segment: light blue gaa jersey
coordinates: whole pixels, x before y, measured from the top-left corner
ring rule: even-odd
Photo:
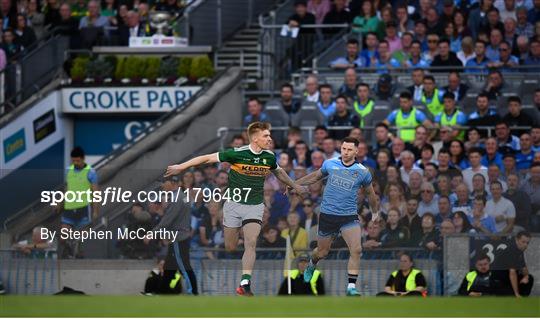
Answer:
[[[339,215],[357,215],[357,195],[359,188],[370,185],[372,181],[372,177],[370,171],[364,166],[356,161],[349,166],[345,166],[341,160],[341,156],[327,160],[325,160],[321,168],[323,175],[328,177],[326,185],[324,189],[323,198],[321,206],[321,212],[326,214]]]

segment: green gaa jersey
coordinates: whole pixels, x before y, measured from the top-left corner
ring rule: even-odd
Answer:
[[[228,196],[231,201],[249,205],[257,205],[263,203],[264,194],[263,190],[266,177],[270,172],[278,167],[274,153],[268,150],[264,150],[259,153],[255,153],[248,145],[240,147],[226,150],[218,153],[218,160],[221,162],[227,162],[231,164],[231,168],[229,174],[229,179]]]

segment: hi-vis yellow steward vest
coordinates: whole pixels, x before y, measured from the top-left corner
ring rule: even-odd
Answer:
[[[311,289],[314,295],[318,295],[317,286],[317,281],[320,275],[321,274],[319,270],[316,269],[313,274],[312,279],[311,277],[310,283]],[[290,276],[293,280],[297,278],[300,273],[298,269],[293,269],[295,270],[291,270]]]
[[[396,118],[396,125],[399,130],[398,134],[401,139],[406,142],[410,142],[414,141],[415,137],[415,129],[420,123],[416,119],[416,109],[412,108],[408,117],[406,118],[403,117],[403,113],[401,109],[398,112]],[[401,127],[414,127],[409,129],[401,129]]]
[[[406,283],[406,291],[409,292],[414,290],[417,288],[415,278],[416,280],[416,276],[420,273],[420,270],[414,269],[412,269],[407,278]],[[393,273],[392,271],[392,277],[396,278],[398,271],[394,271]],[[395,287],[394,286],[391,288],[395,290]]]
[[[82,170],[76,171],[73,163],[68,170],[66,181],[67,181],[67,191],[71,191],[77,194],[84,192],[91,189],[91,184],[88,178],[88,174],[91,169],[91,166],[87,164]],[[65,201],[64,206],[64,210],[72,210],[82,208],[88,206],[89,204],[86,194],[79,197],[78,195],[75,201]]]

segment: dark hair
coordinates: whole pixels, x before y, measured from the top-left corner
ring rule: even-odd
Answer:
[[[400,93],[399,98],[407,99],[408,100],[412,100],[412,94],[408,91],[404,91]]]
[[[347,40],[347,45],[351,44],[358,45],[359,45],[359,41],[358,40],[354,38],[351,38]]]
[[[414,261],[411,255],[407,253],[402,251],[402,252],[399,253],[399,258],[401,258],[403,256],[407,256],[411,263],[414,263]]]
[[[243,141],[244,137],[242,135],[238,134],[237,134],[232,137],[232,141],[236,140],[237,139],[242,139]]]
[[[377,34],[375,32],[371,31],[366,33],[366,37],[370,35],[375,36],[377,39]]]
[[[336,96],[334,100],[337,101],[338,99],[342,99],[345,100],[345,101],[348,106],[348,100],[346,96],[342,94],[338,94],[340,95]]]
[[[482,201],[483,205],[487,204],[486,203],[486,198],[484,196],[478,195],[474,197],[474,201]]]
[[[434,79],[433,75],[425,75],[423,80],[430,80],[434,82],[435,82],[435,77]]]
[[[346,137],[342,140],[342,143],[353,143],[355,146],[356,148],[359,144],[359,143],[358,139],[357,139],[353,137],[348,137],[350,136]]]
[[[358,90],[358,88],[363,87],[367,87],[369,91],[370,88],[368,84],[364,82],[360,82],[362,83],[358,83],[356,86],[356,90]]]
[[[450,45],[450,41],[446,38],[442,38],[444,39],[439,40],[438,44],[440,45],[441,43],[445,43],[449,45]]]
[[[477,147],[472,147],[474,148],[470,148],[468,152],[468,155],[471,155],[473,153],[477,153],[481,155],[482,155],[483,151],[481,148]]]
[[[327,88],[325,89],[330,89],[330,91],[332,91],[332,87],[328,84],[323,84],[319,85],[319,91],[322,91],[320,90]]]
[[[417,40],[413,40],[411,44],[411,46],[414,44],[418,44],[421,48],[422,44],[421,42]],[[417,70],[423,70],[419,68],[415,68],[414,70],[413,68],[413,72]]]
[[[478,94],[476,99],[478,100],[478,99],[482,97],[483,98],[485,98],[489,100],[489,94],[488,96],[487,92],[482,92]]]
[[[433,153],[434,153],[434,149],[432,145],[430,144],[426,144],[421,148],[421,152],[425,151],[423,150],[428,150],[432,152]]]
[[[531,234],[527,231],[519,231],[516,235],[515,237],[518,239],[522,237],[524,237],[531,238]]]
[[[473,228],[468,219],[467,215],[462,211],[456,211],[454,214],[454,219],[457,215],[458,216],[463,220],[463,226],[462,233],[466,233],[470,231]]]
[[[495,124],[495,126],[501,125],[505,125],[508,129],[509,126],[508,123],[501,119],[499,119]]]
[[[454,93],[447,91],[449,92],[445,92],[443,95],[443,100],[446,99],[450,99],[454,101],[455,100],[455,96]]]
[[[507,101],[508,103],[512,102],[516,102],[521,105],[521,98],[518,96],[511,96],[509,97],[508,97]]]
[[[493,180],[490,184],[490,186],[494,185],[498,185],[502,190],[502,183],[500,181],[496,180],[494,182]]]
[[[285,83],[281,85],[281,90],[283,90],[285,88],[290,88],[291,91],[294,91],[294,87],[289,83]]]
[[[260,100],[256,97],[251,97],[248,99],[248,103],[254,101],[255,101],[259,104],[260,104]]]
[[[83,149],[81,147],[77,146],[74,148],[73,148],[70,154],[71,157],[74,158],[83,158],[85,157],[85,153]]]
[[[387,130],[389,130],[389,129],[388,125],[383,122],[380,122],[376,124],[375,129],[379,127],[383,127]]]
[[[486,260],[491,261],[491,260],[488,255],[483,252],[479,253],[474,259],[475,263],[482,260]]]
[[[323,130],[327,132],[328,130],[325,125],[317,125],[314,130],[315,131],[319,130]]]
[[[438,155],[442,153],[447,154],[451,156],[451,154],[448,148],[447,148],[444,147],[440,149],[438,153]]]

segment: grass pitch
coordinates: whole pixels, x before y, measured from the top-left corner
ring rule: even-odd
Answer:
[[[264,296],[249,298],[244,297],[218,296],[87,296],[0,296],[0,316],[15,317],[104,317],[273,317],[540,317],[540,297],[516,299],[512,298],[459,298],[455,297],[445,298],[440,297],[420,298],[324,297],[268,297]]]

